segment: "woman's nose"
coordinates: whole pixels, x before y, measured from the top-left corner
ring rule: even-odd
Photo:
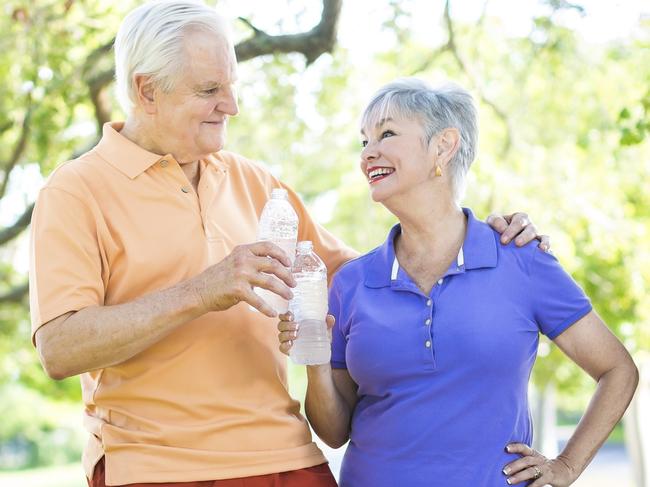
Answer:
[[[377,158],[377,154],[376,145],[375,145],[370,142],[368,142],[361,152],[361,157],[363,161],[369,162]]]

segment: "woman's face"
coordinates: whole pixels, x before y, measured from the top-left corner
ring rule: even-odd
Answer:
[[[363,149],[361,153],[360,167],[368,182],[372,199],[377,202],[385,203],[392,199],[403,197],[430,181],[435,175],[434,137],[431,144],[425,145],[425,135],[420,120],[397,117],[382,118],[376,125],[364,127],[361,132]]]

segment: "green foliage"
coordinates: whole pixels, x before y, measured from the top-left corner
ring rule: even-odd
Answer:
[[[454,21],[454,45],[413,34],[412,2],[389,1],[383,26],[393,47],[361,57],[343,46],[307,66],[301,55],[265,56],[240,65],[240,115],[232,121],[227,148],[266,163],[275,173],[300,192],[321,222],[352,246],[363,252],[381,244],[395,217],[369,199],[367,185],[358,168],[360,148],[357,122],[365,102],[375,88],[396,77],[414,74],[433,81],[450,78],[471,89],[479,102],[481,129],[479,156],[471,170],[465,203],[483,217],[493,211],[527,211],[542,231],[551,235],[556,255],[591,297],[597,311],[633,353],[650,348],[650,251],[647,244],[650,233],[650,88],[650,50],[645,40],[632,38],[593,46],[556,20],[556,10],[571,7],[566,1],[549,1],[549,15],[535,18],[528,36],[508,37],[501,19],[486,17],[473,24]],[[98,0],[10,0],[4,4],[6,15],[0,18],[0,175],[18,142],[24,117],[30,116],[30,140],[18,164],[38,163],[44,175],[97,138],[94,108],[89,99],[88,79],[110,66],[110,59],[92,54],[114,36],[120,18],[138,2],[102,2]],[[72,444],[75,433],[59,433],[59,400],[73,401],[79,409],[79,379],[54,382],[43,374],[30,341],[29,321],[25,304],[1,305],[0,318],[0,444],[24,445],[23,465],[68,459],[79,453]],[[542,388],[548,380],[556,383],[563,394],[559,401],[571,409],[580,409],[594,384],[550,343],[543,338],[533,380]],[[0,295],[24,278],[12,266],[15,242],[0,249]],[[251,12],[237,12],[255,23],[265,21]],[[435,31],[444,28],[443,19],[430,19]]]
[[[32,390],[19,385],[5,385],[0,388],[0,416],[3,420],[0,424],[0,469],[10,469],[27,468],[39,465],[61,464],[79,460],[81,454],[82,434],[77,409],[65,404],[57,403]]]
[[[621,133],[620,144],[623,146],[629,146],[639,144],[644,141],[645,137],[650,133],[650,88],[649,86],[648,90],[640,101],[637,107],[634,108],[635,116],[632,114],[631,110],[626,107],[621,110],[618,117],[618,122],[620,126]],[[649,78],[648,83],[650,87],[650,79]]]

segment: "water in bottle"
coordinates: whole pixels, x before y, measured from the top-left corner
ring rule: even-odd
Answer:
[[[331,351],[330,342],[325,321],[328,309],[327,270],[321,259],[314,253],[311,241],[298,242],[296,257],[291,271],[298,285],[293,290],[294,297],[291,301],[290,308],[294,316],[294,320],[299,324],[298,334],[290,351],[291,358],[296,364],[311,365],[322,364],[330,361]]]
[[[271,198],[266,204],[262,212],[259,223],[257,239],[272,242],[284,250],[292,262],[295,256],[298,231],[298,216],[288,200],[287,189],[272,189]],[[278,313],[286,313],[288,306],[287,300],[276,294],[265,289],[255,288],[255,292]]]

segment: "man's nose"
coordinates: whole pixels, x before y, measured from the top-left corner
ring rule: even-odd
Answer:
[[[217,110],[230,116],[235,116],[239,113],[239,109],[237,99],[237,95],[235,90],[231,88],[227,90],[227,93],[225,93],[224,97],[217,106]]]

